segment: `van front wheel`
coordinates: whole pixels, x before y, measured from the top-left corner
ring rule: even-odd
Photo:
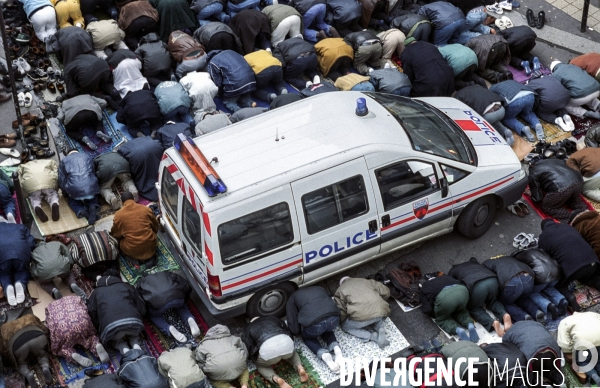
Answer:
[[[473,239],[481,237],[490,227],[494,219],[496,212],[496,199],[492,196],[485,196],[474,201],[466,207],[460,215],[456,225],[458,232],[465,237]]]
[[[246,313],[251,318],[261,316],[274,316],[281,317],[285,314],[287,301],[290,296],[296,289],[292,283],[288,282],[285,282],[257,291],[250,299],[247,303]]]

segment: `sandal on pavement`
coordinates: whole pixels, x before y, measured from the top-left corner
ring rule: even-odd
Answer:
[[[521,208],[522,211],[527,215],[531,214],[530,213],[530,212],[527,205],[524,201],[520,200],[519,200],[514,204]]]
[[[521,208],[521,207],[515,204],[514,204],[507,207],[507,210],[521,218],[525,218],[526,215]]]

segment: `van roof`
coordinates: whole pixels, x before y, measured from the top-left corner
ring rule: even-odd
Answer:
[[[227,193],[210,198],[201,188],[197,193],[204,205],[213,202],[216,207],[227,206],[231,200],[236,201],[261,193],[319,171],[376,151],[381,147],[398,146],[410,147],[410,141],[402,127],[385,108],[362,92],[329,92],[295,102],[194,139],[199,148],[209,161],[216,157],[219,161],[211,164],[227,187]],[[361,97],[367,99],[368,116],[360,117],[355,114],[356,100]],[[179,166],[185,163],[172,147],[168,153]],[[285,180],[272,179],[285,173]],[[243,197],[234,194],[243,192]]]

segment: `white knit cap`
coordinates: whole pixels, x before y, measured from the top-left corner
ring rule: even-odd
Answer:
[[[346,280],[350,278],[349,276],[344,276],[346,277],[342,277],[340,280],[339,284],[342,285],[342,283]]]
[[[550,66],[550,70],[553,71],[555,66],[557,66],[555,65],[562,63],[559,61],[553,61]]]

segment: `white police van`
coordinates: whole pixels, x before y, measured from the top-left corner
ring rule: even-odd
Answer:
[[[377,93],[332,92],[302,100],[194,139],[182,136],[163,154],[157,185],[160,194],[161,222],[179,256],[175,255],[198,294],[213,315],[223,318],[247,313],[251,315],[282,315],[288,297],[297,287],[311,284],[405,246],[449,232],[455,227],[464,236],[476,238],[484,234],[492,223],[497,207],[507,206],[519,199],[527,183],[526,175],[514,153],[497,132],[472,109],[453,98],[430,98],[412,99]]]

